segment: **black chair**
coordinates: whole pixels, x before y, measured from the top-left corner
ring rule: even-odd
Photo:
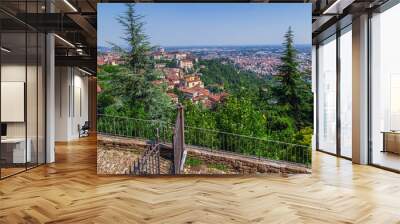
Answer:
[[[85,121],[84,125],[81,128],[79,124],[78,126],[79,134],[79,138],[84,137],[90,136],[89,135],[90,124],[89,121]]]

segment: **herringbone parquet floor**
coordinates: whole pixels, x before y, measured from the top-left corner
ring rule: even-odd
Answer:
[[[95,137],[80,141],[57,145],[57,163],[43,166],[4,180],[0,181],[0,223],[210,223],[381,223],[400,223],[400,175],[367,166],[352,165],[351,162],[320,153],[314,153],[313,162],[313,174],[284,177],[275,176],[255,177],[218,177],[160,178],[105,177],[96,176],[96,150]]]

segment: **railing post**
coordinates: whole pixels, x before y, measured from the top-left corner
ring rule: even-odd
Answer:
[[[115,122],[115,116],[113,119],[113,130],[114,128],[113,132],[114,130],[114,135],[116,135],[116,131]]]
[[[160,151],[158,151],[157,154],[157,162],[158,174],[162,173],[160,171]]]
[[[159,142],[160,135],[159,134],[159,129],[157,126],[156,133],[156,144],[160,143]]]
[[[183,164],[182,160],[184,156],[184,112],[183,107],[180,103],[178,105],[177,112],[178,110],[177,118],[175,126],[174,137],[173,145],[174,151],[174,166],[175,174],[180,174],[180,172],[183,168]]]

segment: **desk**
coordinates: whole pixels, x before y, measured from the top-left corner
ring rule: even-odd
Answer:
[[[25,152],[25,138],[4,138],[6,139],[1,139],[1,147],[2,153],[1,151],[2,159],[3,159],[8,163],[20,164],[21,163],[31,162],[31,148],[32,142],[30,138],[28,138],[26,142],[28,143],[26,149],[27,149]]]
[[[385,132],[381,132],[383,133],[383,151],[381,152],[390,152],[398,154],[400,154],[400,132],[398,131],[395,132],[389,131]]]

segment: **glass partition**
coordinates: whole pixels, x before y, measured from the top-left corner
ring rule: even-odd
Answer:
[[[37,73],[38,71],[37,78],[37,104],[38,102],[37,109],[37,150],[37,161],[39,165],[44,164],[46,159],[45,142],[45,123],[46,125],[45,116],[45,103],[46,95],[45,97],[46,92],[45,90],[46,86],[45,81],[46,81],[45,76],[46,55],[45,48],[46,43],[45,34],[41,33],[38,33],[38,56]]]
[[[27,61],[27,87],[26,101],[27,123],[27,139],[28,145],[27,149],[30,155],[30,159],[27,164],[28,169],[37,165],[38,152],[37,154],[38,145],[38,141],[37,137],[38,131],[38,106],[37,108],[38,102],[38,66],[37,66],[39,58],[38,57],[38,34],[34,32],[28,32],[27,35],[27,50],[28,54]]]
[[[373,16],[371,20],[372,47],[371,52],[372,61],[371,84],[371,109],[370,113],[371,127],[372,152],[371,156],[373,164],[396,170],[400,170],[400,102],[399,98],[400,94],[400,67],[399,58],[400,46],[399,42],[400,38],[400,33],[397,28],[400,20],[400,6],[399,4],[383,12]]]
[[[318,123],[318,149],[324,151],[331,153],[336,153],[336,83],[336,36],[334,35],[319,45],[318,50]]]
[[[17,173],[27,170],[45,162],[45,57],[46,59],[45,46],[46,42],[44,34],[32,27],[14,18],[8,14],[0,12],[0,50],[1,54],[0,61],[0,88],[1,92],[0,103],[1,136],[0,153],[0,178],[4,178]],[[17,5],[15,2],[0,2],[0,7],[6,7],[9,9],[14,9],[23,16],[24,12],[33,13],[40,13],[43,9],[44,1],[37,1],[33,2],[19,1]]]
[[[352,158],[352,38],[351,25],[341,31],[340,42],[340,102],[340,151],[341,155],[348,158]]]
[[[31,161],[30,141],[27,144],[26,132],[27,134],[26,115],[26,93],[27,87],[26,83],[27,77],[27,69],[26,62],[27,58],[26,37],[26,32],[4,33],[1,34],[2,55],[1,60],[1,105],[0,109],[1,113],[1,126],[2,132],[1,141],[2,171],[1,169],[2,178],[26,170],[26,163]]]

